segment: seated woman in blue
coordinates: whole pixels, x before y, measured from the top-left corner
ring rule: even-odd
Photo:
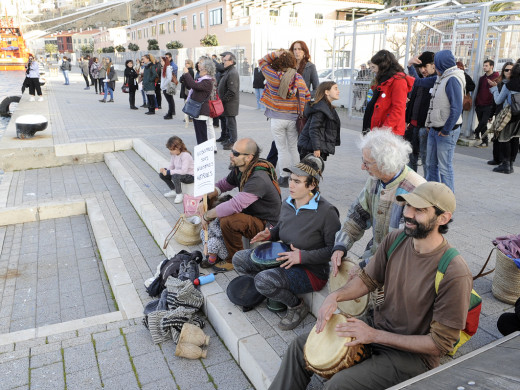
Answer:
[[[256,290],[269,299],[286,304],[288,308],[286,315],[278,325],[281,330],[291,330],[298,326],[310,310],[297,295],[321,290],[327,282],[329,274],[329,264],[334,244],[335,233],[341,228],[338,210],[321,196],[318,186],[323,169],[323,160],[309,156],[293,167],[283,169],[290,173],[289,184],[290,195],[282,204],[278,223],[272,230],[266,229],[255,236],[250,243],[265,241],[281,241],[290,247],[290,251],[279,253],[276,259],[281,265],[274,268],[266,269],[250,260],[252,249],[237,252],[233,257],[233,265],[238,273],[254,276]]]

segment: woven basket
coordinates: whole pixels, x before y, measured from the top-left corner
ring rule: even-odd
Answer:
[[[172,230],[167,236],[164,243],[163,249],[167,248],[168,244],[172,237],[181,245],[189,246],[196,245],[201,243],[200,232],[202,228],[201,223],[200,217],[196,215],[188,217],[184,214],[182,214]]]
[[[492,284],[492,293],[497,299],[510,304],[514,304],[520,295],[520,270],[516,265],[512,259],[508,257],[499,250],[497,248],[496,255],[496,266]]]

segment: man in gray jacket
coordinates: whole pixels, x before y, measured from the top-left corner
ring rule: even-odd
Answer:
[[[239,74],[236,68],[236,58],[234,54],[230,52],[225,52],[221,54],[224,68],[218,87],[218,93],[224,107],[224,111],[221,117],[224,118],[224,121],[229,138],[223,145],[224,150],[231,150],[233,145],[237,140],[237,130],[236,117],[239,111],[239,85],[240,83]]]
[[[88,90],[90,89],[89,82],[89,72],[88,59],[81,57],[79,62],[78,64],[80,68],[82,75],[86,83],[86,87],[83,89]]]

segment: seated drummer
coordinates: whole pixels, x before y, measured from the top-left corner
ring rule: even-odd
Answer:
[[[373,355],[362,362],[334,374],[326,384],[325,389],[365,389],[370,390],[385,389],[422,373],[439,365],[440,356],[449,353],[459,338],[460,332],[465,326],[472,286],[472,276],[466,263],[460,255],[453,258],[447,268],[436,295],[434,287],[438,264],[442,256],[450,247],[443,235],[448,232],[448,226],[455,208],[455,197],[452,191],[442,183],[427,182],[416,187],[413,192],[397,196],[397,200],[406,202],[403,213],[405,220],[405,237],[387,259],[387,251],[402,231],[398,230],[388,234],[367,266],[343,287],[330,294],[320,308],[316,329],[320,333],[337,308],[337,303],[358,298],[384,284],[386,297],[384,302],[375,313],[375,323],[373,328],[356,318],[351,318],[334,328],[338,337],[352,337],[356,340],[344,345],[370,344]],[[296,338],[289,347],[270,389],[277,390],[306,389],[313,373],[306,369],[303,349],[308,335],[304,334]]]
[[[290,173],[289,184],[290,195],[282,204],[278,224],[270,230],[266,229],[255,236],[250,242],[267,241],[281,241],[290,246],[291,251],[279,253],[277,260],[281,263],[280,267],[266,269],[252,262],[250,258],[251,250],[238,251],[233,258],[233,264],[238,274],[248,274],[255,277],[255,286],[261,294],[275,301],[281,302],[288,307],[287,313],[278,325],[281,330],[291,330],[298,326],[310,310],[297,295],[320,290],[326,285],[329,273],[329,261],[334,243],[335,234],[340,228],[339,211],[321,196],[318,186],[323,168],[323,160],[311,157],[290,168],[283,169]],[[316,161],[322,166],[321,170]]]

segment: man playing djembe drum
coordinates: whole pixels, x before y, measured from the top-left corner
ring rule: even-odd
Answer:
[[[455,196],[448,187],[441,183],[428,182],[420,185],[411,193],[396,196],[398,200],[406,202],[403,212],[405,220],[404,236],[401,230],[389,233],[368,265],[343,287],[328,296],[320,309],[316,329],[318,333],[326,329],[336,333],[340,337],[350,337],[354,340],[344,344],[353,347],[362,344],[371,346],[372,355],[359,363],[335,373],[325,385],[325,389],[385,389],[435,367],[439,365],[440,356],[451,351],[465,325],[472,285],[472,277],[467,265],[459,254],[452,258],[439,285],[439,290],[435,293],[435,279],[440,259],[450,246],[443,236],[447,231],[455,206]],[[306,368],[307,353],[317,355],[321,352],[319,346],[304,354],[307,335],[301,335],[291,343],[278,373],[270,387],[271,390],[305,389],[313,373]],[[325,326],[337,308],[337,303],[357,298],[385,284],[385,302],[375,310],[374,328],[357,319],[351,317],[331,330]],[[394,242],[399,242],[392,250],[389,257],[388,253]]]

